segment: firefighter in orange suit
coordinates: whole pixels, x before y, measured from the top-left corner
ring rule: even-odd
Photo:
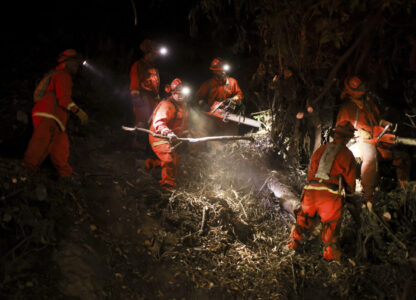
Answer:
[[[153,40],[146,39],[140,44],[140,48],[144,55],[141,59],[133,63],[130,72],[130,92],[132,99],[133,111],[135,118],[135,126],[143,128],[148,128],[148,121],[155,107],[160,99],[159,92],[160,79],[158,70],[155,68],[154,63],[159,55],[158,46]],[[144,149],[146,145],[146,134],[138,132],[132,145],[137,148]]]
[[[72,173],[72,167],[68,164],[69,152],[69,140],[65,130],[70,111],[80,119],[82,124],[86,124],[88,120],[87,114],[73,102],[72,95],[72,90],[73,84],[72,77],[77,73],[82,61],[81,55],[71,48],[61,52],[58,58],[58,64],[51,76],[43,96],[35,105],[32,111],[32,118],[34,131],[24,155],[23,164],[33,171],[36,171],[48,155],[49,155],[60,177],[69,177]]]
[[[175,150],[170,148],[177,142],[177,138],[182,136],[188,127],[187,122],[188,113],[186,99],[189,93],[189,88],[184,85],[180,79],[176,78],[165,89],[169,96],[161,101],[156,107],[152,115],[150,129],[154,133],[168,137],[170,139],[162,139],[149,134],[149,142],[154,152],[160,160],[160,162],[149,159],[145,162],[147,167],[156,166],[161,165],[161,177],[160,184],[164,190],[171,190],[176,187],[178,156]]]
[[[341,106],[337,118],[337,123],[347,120],[357,129],[356,135],[358,139],[357,141],[362,162],[361,169],[361,183],[363,190],[363,199],[370,207],[374,199],[374,193],[378,178],[378,159],[391,160],[396,168],[397,178],[401,185],[405,185],[408,181],[410,177],[410,168],[411,162],[409,154],[394,148],[378,143],[374,131],[375,127],[380,126],[385,126],[391,123],[381,119],[379,109],[370,97],[366,93],[365,85],[360,78],[354,76],[345,80],[345,88],[340,98],[347,99]]]
[[[229,71],[229,65],[224,62],[221,58],[214,58],[211,63],[209,69],[213,72],[213,77],[203,83],[195,94],[194,100],[199,107],[206,111],[212,110],[212,107],[215,101],[221,102],[227,99],[231,99],[231,107],[234,108],[237,106],[241,105],[243,98],[243,94],[238,84],[237,80],[227,75],[227,71]],[[221,119],[216,122],[219,128],[225,128],[224,123]],[[230,122],[227,127],[234,127],[238,128],[236,123]]]
[[[356,169],[356,163],[353,153],[345,146],[354,135],[354,128],[347,120],[338,124],[334,129],[334,137],[333,142],[323,145],[314,152],[311,159],[307,179],[308,181],[303,190],[303,197],[301,203],[301,207],[296,213],[296,223],[292,228],[288,247],[293,250],[297,249],[302,239],[302,235],[304,231],[310,229],[313,223],[312,219],[318,214],[323,224],[321,236],[324,246],[324,251],[323,255],[326,260],[339,260],[341,255],[340,251],[337,244],[337,237],[340,225],[344,200],[347,197],[351,197],[355,191]]]

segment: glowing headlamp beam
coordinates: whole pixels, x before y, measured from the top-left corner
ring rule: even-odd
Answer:
[[[227,64],[226,63],[223,67],[224,72],[225,71],[229,71],[230,70],[230,66]]]
[[[168,51],[166,47],[162,47],[159,49],[159,53],[162,55],[165,55],[169,52]]]
[[[184,87],[183,89],[182,87],[181,93],[186,96],[190,94],[191,91],[189,87]]]

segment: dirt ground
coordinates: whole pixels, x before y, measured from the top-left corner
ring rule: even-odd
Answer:
[[[160,169],[146,170],[144,160],[152,154],[131,149],[132,134],[121,129],[120,124],[104,125],[97,121],[91,121],[89,127],[83,129],[78,125],[70,127],[71,163],[75,171],[70,181],[57,180],[52,164],[47,160],[35,176],[30,176],[22,169],[18,155],[0,157],[1,185],[0,216],[2,265],[0,283],[0,298],[5,299],[415,299],[416,243],[415,233],[416,205],[416,185],[412,183],[405,189],[380,190],[374,216],[361,212],[361,228],[345,210],[340,242],[344,255],[340,263],[323,261],[319,230],[306,236],[307,241],[296,254],[285,247],[293,220],[292,215],[283,209],[282,202],[266,187],[273,170],[280,174],[281,184],[298,197],[306,171],[286,166],[273,148],[266,132],[253,134],[255,142],[241,141],[208,145],[204,151],[192,151],[192,147],[180,146],[179,186],[172,194],[161,191],[158,185]],[[391,221],[380,218],[386,210],[391,213]]]

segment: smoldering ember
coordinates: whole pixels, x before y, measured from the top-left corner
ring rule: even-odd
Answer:
[[[410,0],[326,1],[219,0],[153,1],[75,1],[70,2],[15,3],[7,8],[2,33],[2,59],[0,149],[0,299],[416,299],[416,3]]]

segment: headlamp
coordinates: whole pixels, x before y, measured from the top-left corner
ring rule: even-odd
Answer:
[[[189,87],[186,86],[182,88],[181,93],[186,96],[187,96],[189,95],[191,91]]]
[[[224,64],[223,66],[223,70],[225,71],[229,71],[230,70],[230,66],[228,64]]]
[[[159,49],[159,53],[164,56],[165,55],[169,52],[168,51],[166,47],[162,47]]]

